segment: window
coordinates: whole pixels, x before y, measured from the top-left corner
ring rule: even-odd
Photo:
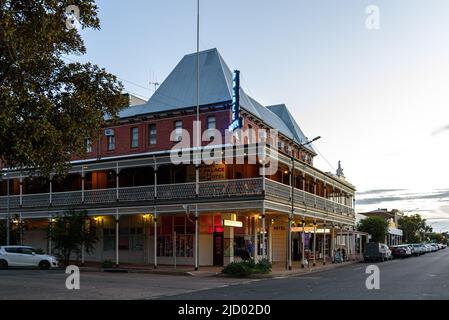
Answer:
[[[91,153],[92,151],[92,142],[90,138],[86,138],[85,141],[85,147],[86,153]]]
[[[149,134],[148,141],[149,145],[155,145],[157,141],[157,133],[156,124],[150,124],[148,127],[148,136]]]
[[[180,142],[182,139],[182,121],[178,121],[180,120],[174,122],[175,129],[175,140],[176,142]]]
[[[139,145],[139,132],[137,127],[133,127],[132,129],[131,127],[131,148],[137,148]]]
[[[207,129],[216,129],[216,117],[214,116],[209,116],[207,119]]]
[[[214,138],[214,129],[216,129],[216,120],[215,116],[210,116],[208,117],[207,118],[207,130],[206,135],[208,139],[212,141]]]
[[[110,151],[115,150],[115,136],[113,133],[107,136],[107,150]]]
[[[253,142],[253,128],[252,126],[248,124],[248,140],[249,144],[252,144]]]

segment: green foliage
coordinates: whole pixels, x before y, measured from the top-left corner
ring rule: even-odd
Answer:
[[[45,251],[41,248],[37,248],[36,250],[35,248],[36,254],[45,254]]]
[[[267,259],[263,259],[256,263],[253,259],[251,259],[246,261],[232,262],[223,268],[223,273],[239,277],[249,276],[253,274],[266,274],[271,272],[272,265]]]
[[[11,216],[10,221],[10,245],[20,245],[21,243],[21,233],[24,231],[25,227],[25,223],[22,223],[24,222],[18,224],[13,222],[14,221],[18,221],[20,216],[16,215],[15,216]],[[7,243],[7,220],[0,220],[0,245],[6,245]]]
[[[357,226],[357,230],[368,233],[372,236],[372,242],[381,242],[383,243],[388,232],[388,228],[389,224],[384,218],[379,217],[371,216],[373,217],[368,217],[360,221]]]
[[[114,267],[114,263],[110,260],[104,260],[102,263],[101,267],[104,268],[112,268]]]
[[[404,241],[407,243],[417,243],[426,240],[425,234],[432,231],[432,228],[426,224],[426,220],[422,218],[418,213],[414,215],[406,216],[401,217],[398,222],[399,228],[403,230],[404,236]]]
[[[84,245],[84,250],[88,253],[93,252],[94,246],[98,239],[96,233],[96,228],[95,221],[89,218],[86,211],[77,212],[73,210],[69,210],[61,217],[56,218],[54,222],[47,229],[48,238],[50,238],[54,244],[55,252],[61,257],[65,265],[70,265],[70,257],[72,253],[80,253],[82,245]]]
[[[75,5],[79,7],[81,28],[99,29],[98,9],[94,0],[54,0],[50,1],[2,0],[0,4],[0,158],[11,167],[24,168],[39,168],[39,173],[46,176],[55,168],[58,173],[65,173],[67,169],[67,161],[74,155],[85,156],[85,138],[95,139],[105,122],[104,115],[116,120],[118,112],[128,103],[121,93],[123,87],[116,77],[98,66],[90,63],[67,63],[62,57],[70,54],[83,55],[86,49],[78,29],[66,27],[67,16],[65,12],[68,5]]]
[[[263,274],[269,273],[271,272],[272,266],[271,262],[267,259],[260,259],[256,265],[256,269],[258,269],[260,273],[265,273]]]

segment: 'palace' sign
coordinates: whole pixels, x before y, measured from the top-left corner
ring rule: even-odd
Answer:
[[[234,72],[233,89],[232,110],[232,120],[230,125],[228,129],[231,133],[237,129],[242,127],[243,125],[243,121],[241,117],[240,116],[240,71],[236,70]]]

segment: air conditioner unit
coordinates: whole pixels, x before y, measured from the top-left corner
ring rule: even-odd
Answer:
[[[113,136],[114,134],[114,130],[112,129],[105,129],[104,132],[105,136]]]

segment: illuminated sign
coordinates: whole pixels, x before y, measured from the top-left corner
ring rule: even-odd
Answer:
[[[236,70],[234,72],[233,88],[232,107],[232,120],[230,125],[228,129],[231,133],[237,129],[242,127],[243,125],[243,120],[240,116],[240,71]]]
[[[243,227],[243,222],[239,221],[227,220],[223,220],[223,224],[224,226],[233,227]]]

